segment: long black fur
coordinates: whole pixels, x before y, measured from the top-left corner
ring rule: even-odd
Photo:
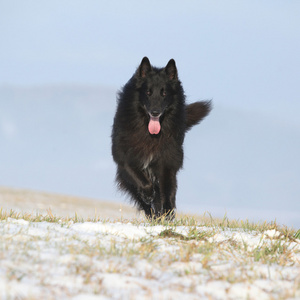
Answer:
[[[133,76],[125,85],[118,95],[118,103],[112,131],[112,154],[117,166],[116,180],[120,189],[130,194],[131,198],[140,210],[144,211],[147,217],[159,217],[165,213],[169,218],[174,218],[176,205],[175,200],[177,188],[176,174],[183,164],[183,145],[185,133],[194,125],[199,123],[211,110],[211,102],[195,102],[186,106],[184,92],[178,76],[175,62],[172,58],[165,68],[156,68],[151,65],[148,58],[144,57],[140,65]],[[150,116],[159,117],[161,128],[158,134],[151,134],[148,128]]]

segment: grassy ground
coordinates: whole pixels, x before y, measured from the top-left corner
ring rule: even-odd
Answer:
[[[2,217],[9,216],[16,218],[23,218],[30,221],[45,219],[50,220],[85,221],[90,221],[109,220],[114,222],[130,220],[135,223],[144,222],[143,215],[136,211],[136,209],[125,203],[117,203],[93,199],[47,193],[29,190],[14,189],[5,187],[0,187],[0,206],[2,213]],[[229,220],[225,215],[222,219],[213,217],[207,212],[202,215],[192,215],[178,214],[174,224],[191,226],[196,225],[200,225],[212,227],[227,228],[240,228],[247,231],[255,230],[261,232],[271,229],[278,229],[286,235],[292,236],[297,233],[294,229],[283,226],[279,226],[274,222],[251,222],[248,220]],[[155,220],[151,223],[155,224]]]
[[[172,222],[161,220],[148,221],[141,216],[137,216],[132,208],[116,204],[112,206],[90,200],[25,191],[19,191],[1,188],[0,193],[0,207],[5,202],[6,208],[0,209],[0,223],[2,230],[0,259],[3,264],[5,272],[0,277],[8,284],[15,282],[4,296],[8,299],[39,299],[44,296],[49,299],[60,297],[71,298],[82,294],[99,295],[121,299],[173,299],[184,297],[210,299],[291,299],[300,296],[300,243],[295,230],[272,223],[257,223],[213,218],[209,215],[197,216],[179,216]],[[31,294],[14,294],[17,286],[25,282],[36,282],[36,297]],[[53,277],[59,277],[61,272],[66,280],[53,281],[41,274],[48,268]],[[46,205],[39,211],[33,209],[33,201]],[[18,208],[18,202],[27,203],[28,208]],[[36,266],[40,271],[31,270],[30,265]],[[95,213],[95,205],[102,208],[96,211],[100,214]],[[82,283],[69,286],[71,282],[78,282]],[[79,205],[84,205],[82,211]],[[70,210],[64,210],[67,205]],[[158,298],[156,291],[160,291]],[[41,229],[45,230],[40,234]]]

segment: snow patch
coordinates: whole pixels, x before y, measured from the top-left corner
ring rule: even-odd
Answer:
[[[279,231],[269,230],[263,233],[201,227],[194,228],[199,232],[208,232],[208,239],[182,239],[174,237],[167,238],[159,235],[167,229],[187,237],[191,229],[187,226],[178,226],[170,227],[142,224],[100,222],[68,223],[31,222],[9,218],[0,222],[0,246],[3,254],[0,258],[0,299],[29,298],[46,298],[86,300],[103,299],[236,299],[272,299],[294,297],[300,297],[298,281],[300,272],[300,245],[298,240],[287,243],[283,238],[281,244],[286,251],[291,251],[289,257],[290,263],[265,263],[261,260],[255,261],[253,254],[264,246],[271,248],[281,235]],[[212,250],[208,254],[205,246]],[[189,254],[188,248],[195,249]]]

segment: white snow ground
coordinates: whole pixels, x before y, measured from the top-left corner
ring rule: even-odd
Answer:
[[[275,230],[269,230],[262,233],[239,230],[204,227],[193,227],[197,232],[206,234],[207,239],[183,239],[191,233],[190,226],[175,226],[170,228],[180,236],[164,237],[158,235],[167,228],[161,225],[155,227],[148,224],[98,222],[70,223],[31,222],[9,218],[0,222],[0,299],[70,299],[83,300],[106,299],[274,299],[300,299],[300,240],[288,240]],[[274,262],[261,259],[254,259],[252,253],[259,253],[260,249],[270,249],[279,243],[282,250],[273,255],[278,257]]]

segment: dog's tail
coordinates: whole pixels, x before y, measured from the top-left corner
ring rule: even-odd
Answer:
[[[190,129],[191,129],[191,127],[197,124],[202,120],[208,115],[212,108],[212,106],[211,101],[199,101],[201,102],[197,102],[187,105],[186,108],[186,131]]]

